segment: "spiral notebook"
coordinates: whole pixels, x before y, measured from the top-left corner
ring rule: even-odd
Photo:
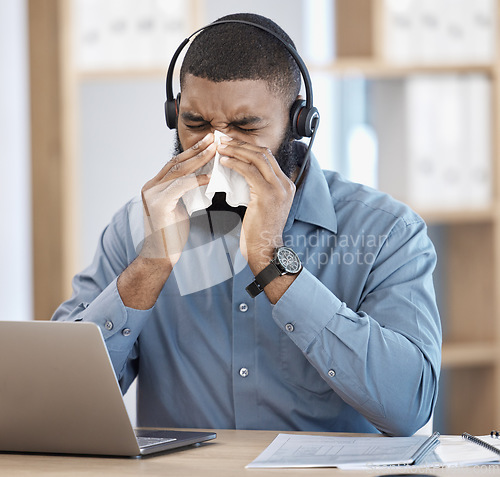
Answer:
[[[461,466],[496,463],[500,462],[500,440],[494,432],[489,435],[473,436],[467,433],[465,433],[460,436],[440,436],[440,444],[434,451],[438,465],[449,466],[459,465]]]

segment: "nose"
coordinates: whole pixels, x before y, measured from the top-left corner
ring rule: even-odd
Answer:
[[[214,124],[216,125],[211,125],[211,132],[213,133],[217,130],[227,135],[228,135],[228,133],[229,129],[227,125],[219,124]]]

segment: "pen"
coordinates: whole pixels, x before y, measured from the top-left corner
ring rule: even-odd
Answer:
[[[438,446],[440,442],[439,440],[440,434],[439,432],[435,431],[421,446],[414,455],[414,459],[413,464],[416,465],[420,464],[428,454]]]
[[[499,455],[500,455],[500,449],[499,449],[488,443],[477,437],[473,436],[470,434],[466,432],[465,431],[462,435],[463,438],[475,443]]]

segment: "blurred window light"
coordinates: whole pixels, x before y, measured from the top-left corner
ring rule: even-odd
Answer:
[[[335,55],[335,44],[334,25],[335,21],[334,12],[335,3],[330,0],[303,0],[303,13],[305,28],[305,52],[304,56],[307,61],[320,64],[332,61]]]
[[[321,119],[316,139],[314,143],[313,152],[319,163],[322,169],[335,170],[339,170],[341,162],[341,148],[340,127],[339,123],[340,119],[339,80],[327,74],[320,73],[312,74],[312,79],[314,86],[314,104],[319,110]],[[309,139],[303,141],[308,143]]]
[[[375,132],[372,127],[366,124],[358,124],[350,132],[348,138],[348,161],[349,167],[348,178],[353,181],[377,188],[377,174],[378,152],[377,138]]]

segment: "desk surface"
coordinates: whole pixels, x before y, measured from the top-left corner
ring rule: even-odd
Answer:
[[[41,476],[69,475],[79,477],[92,476],[144,476],[207,477],[236,477],[242,475],[282,477],[297,475],[319,477],[325,475],[358,477],[397,474],[398,470],[376,471],[342,471],[335,469],[244,469],[246,465],[254,459],[268,446],[278,433],[273,431],[218,430],[216,440],[204,444],[200,447],[192,447],[153,457],[139,459],[63,456],[8,454],[0,454],[0,474],[11,476],[21,475],[26,476],[32,475]],[[492,472],[500,472],[500,466],[470,469],[472,468],[431,469],[425,474],[441,476],[464,476],[473,474],[474,476],[493,475]],[[417,474],[413,470],[412,475]]]

